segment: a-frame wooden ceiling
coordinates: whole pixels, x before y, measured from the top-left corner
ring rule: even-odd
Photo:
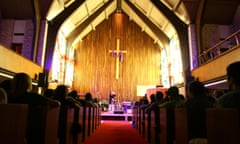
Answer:
[[[68,17],[62,25],[60,29],[71,42],[76,42],[82,39],[99,24],[106,19],[117,10],[121,10],[128,15],[130,19],[134,21],[145,32],[153,39],[153,41],[161,43],[161,39],[164,37],[170,39],[176,32],[175,28],[167,16],[154,3],[158,2],[168,9],[179,18],[180,21],[187,25],[191,23],[196,23],[197,20],[201,19],[201,24],[215,24],[230,25],[240,4],[239,0],[87,0],[82,0],[82,4],[75,10],[73,14]],[[60,14],[66,8],[77,0],[4,0],[0,0],[0,18],[5,19],[31,19],[36,20],[41,19],[51,21],[56,16]],[[202,9],[199,4],[204,1]]]

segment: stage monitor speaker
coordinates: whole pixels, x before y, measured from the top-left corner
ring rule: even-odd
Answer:
[[[47,87],[48,81],[48,75],[45,73],[39,73],[38,78],[38,87]]]

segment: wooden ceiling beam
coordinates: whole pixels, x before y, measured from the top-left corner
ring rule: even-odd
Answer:
[[[67,38],[68,44],[70,47],[74,41],[81,32],[88,26],[92,23],[94,19],[95,19],[110,5],[113,1],[114,0],[110,0],[106,3],[94,13],[86,19],[83,23],[78,26],[71,32]]]
[[[149,20],[147,16],[146,16],[132,4],[129,0],[125,0],[125,1],[130,8],[138,15],[151,30],[164,45],[168,45],[169,43],[169,38],[165,35],[166,34],[161,31],[163,30],[161,30],[153,23]]]

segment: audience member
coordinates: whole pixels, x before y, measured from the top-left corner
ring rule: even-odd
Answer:
[[[149,102],[147,98],[147,94],[145,94],[145,96],[140,99],[140,108],[143,109],[147,108],[149,106]]]
[[[178,106],[183,104],[184,103],[184,99],[180,96],[178,87],[174,86],[173,86],[169,88],[167,92],[167,96],[169,97],[169,100],[159,105],[161,106],[159,107],[172,108],[178,107]]]
[[[224,94],[224,90],[214,90],[213,95],[214,96],[216,100],[218,99]]]
[[[7,104],[8,102],[8,94],[10,90],[11,86],[11,80],[9,79],[7,79],[3,81],[0,83],[0,104]]]
[[[213,107],[213,104],[210,102],[209,102],[206,92],[207,92],[206,89],[202,83],[198,81],[194,81],[189,84],[188,95],[188,99],[186,100],[185,107],[190,109],[199,108],[208,108]]]
[[[209,102],[209,101],[206,94],[206,89],[202,83],[197,80],[190,83],[188,89],[188,94],[189,98],[186,100],[185,107],[187,108],[188,114],[188,123],[189,127],[188,132],[189,130],[188,136],[189,134],[190,143],[193,143],[199,141],[202,143],[207,143],[206,124],[206,116],[205,109],[208,108],[213,107],[213,104]]]
[[[55,99],[61,102],[61,105],[73,107],[73,108],[76,107],[80,107],[79,101],[78,103],[75,99],[74,99],[67,94],[69,94],[68,89],[69,88],[65,85],[58,85],[57,88],[56,88],[54,93],[55,93],[54,99]]]
[[[234,108],[240,108],[240,61],[236,61],[238,62],[234,62],[227,66],[226,70],[227,72],[227,81],[230,91],[225,94],[218,99],[216,103],[216,107]]]
[[[59,115],[59,119],[58,132],[59,144],[65,144],[67,139],[66,137],[67,135],[67,125],[68,109],[71,108],[78,108],[80,107],[79,103],[76,102],[73,98],[68,96],[68,87],[65,85],[58,85],[56,89],[55,90],[55,94],[54,99],[55,99],[61,102],[60,112]]]
[[[89,92],[87,93],[86,93],[84,101],[87,107],[88,106],[95,106],[97,105],[93,102],[93,98],[91,93]]]
[[[43,116],[38,114],[42,114],[42,110],[49,107],[58,107],[60,106],[60,102],[55,100],[50,99],[32,91],[32,80],[30,76],[28,74],[24,73],[16,73],[11,82],[11,91],[10,91],[8,96],[9,100],[8,103],[23,104],[28,104],[28,120],[26,132],[26,143],[37,143],[35,144],[42,143],[39,141],[42,133],[41,130],[37,130],[42,128],[41,127],[42,122],[41,122],[36,119],[40,119],[44,117],[41,117]],[[39,115],[40,116],[37,118],[35,117]]]
[[[9,79],[7,79],[5,80],[0,83],[0,87],[4,89],[8,96],[9,94],[10,96],[11,84],[12,84],[11,81],[13,80]]]
[[[149,111],[159,109],[160,103],[163,97],[163,93],[160,91],[158,91],[155,96],[154,93],[152,96],[151,94],[150,98],[153,99],[153,103],[152,101],[151,104],[146,108],[146,112],[151,112]],[[151,98],[151,97],[155,97],[153,98]]]
[[[76,90],[72,90],[72,91],[68,93],[68,97],[69,96],[75,99],[76,100],[79,98],[78,93]]]
[[[9,100],[9,103],[14,103],[29,104],[34,106],[37,105],[47,105],[55,107],[60,105],[59,101],[53,100],[45,97],[35,92],[32,92],[32,80],[30,76],[28,74],[24,73],[17,73],[12,80],[11,91],[8,96]]]
[[[0,88],[0,104],[7,104],[7,95],[6,91],[2,88]]]
[[[51,89],[49,88],[45,90],[43,96],[47,97],[48,98],[54,99],[55,93],[54,89]]]

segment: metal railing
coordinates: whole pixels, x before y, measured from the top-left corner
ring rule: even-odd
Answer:
[[[234,33],[226,38],[222,40],[213,46],[209,48],[204,50],[199,56],[199,61],[200,65],[201,65],[210,61],[217,58],[218,57],[232,50],[233,49],[238,48],[240,45],[240,30],[239,30]]]

